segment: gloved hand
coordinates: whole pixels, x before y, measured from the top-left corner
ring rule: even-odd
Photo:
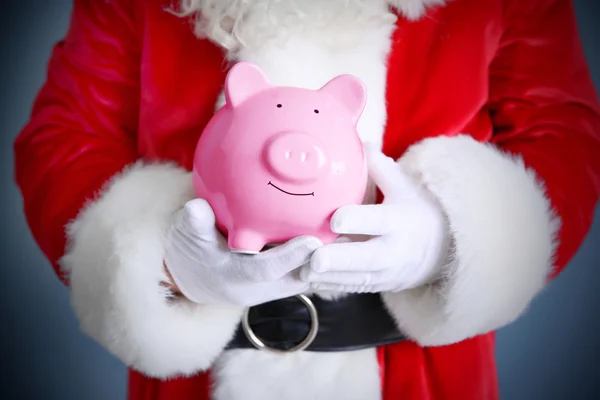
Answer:
[[[194,199],[186,204],[183,209],[176,213],[167,235],[164,259],[169,273],[183,295],[192,301],[201,304],[229,303],[244,306],[251,306],[303,293],[309,289],[309,284],[298,279],[296,270],[309,261],[312,254],[322,243],[314,237],[299,237],[279,246],[255,255],[238,254],[230,251],[224,238],[215,226],[215,216],[209,204],[204,199]]]
[[[443,211],[427,189],[418,185],[416,181],[406,174],[398,164],[375,148],[366,147],[370,177],[384,195],[384,201],[378,205],[354,205],[342,207],[335,212],[331,221],[331,229],[336,233],[350,235],[370,235],[367,241],[326,245],[316,250],[310,263],[301,269],[300,278],[311,284],[311,289],[354,293],[398,291],[416,287],[440,277],[442,265],[447,255],[448,247],[447,226]]]

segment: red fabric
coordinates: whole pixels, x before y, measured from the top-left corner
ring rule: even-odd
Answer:
[[[129,376],[128,399],[134,400],[211,400],[208,394],[211,383],[209,374],[199,374],[190,378],[180,378],[163,381],[156,379],[146,377],[135,371],[130,371]]]
[[[514,2],[504,10],[507,30],[490,68],[490,97],[487,106],[491,113],[495,131],[492,141],[506,151],[521,155],[527,165],[534,169],[545,182],[545,186],[563,225],[560,234],[560,248],[557,254],[554,277],[565,267],[580,246],[590,225],[600,189],[600,154],[598,144],[600,129],[596,92],[590,80],[575,22],[572,2],[563,0]]]
[[[545,182],[552,201],[563,221],[557,258],[557,273],[570,261],[590,227],[600,185],[599,145],[600,123],[597,101],[579,41],[572,5],[570,0],[467,0],[450,2],[416,24],[400,19],[389,63],[387,99],[389,119],[383,148],[388,155],[398,157],[412,144],[425,137],[466,132],[479,141],[491,141],[506,150],[523,156]],[[163,11],[171,0],[75,1],[71,27],[65,39],[55,47],[49,66],[48,78],[35,103],[31,119],[15,142],[16,178],[23,195],[26,217],[38,244],[55,267],[65,248],[64,226],[113,174],[138,158],[173,161],[191,169],[193,150],[201,130],[211,116],[225,75],[222,54],[215,46],[194,37],[189,22]],[[379,348],[384,399],[463,399],[494,400],[498,398],[493,333],[445,347],[423,349],[410,342]],[[130,373],[130,400],[165,400],[208,399],[209,378],[206,374],[164,382]]]

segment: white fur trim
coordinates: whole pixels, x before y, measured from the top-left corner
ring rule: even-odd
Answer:
[[[492,145],[482,144],[467,136],[431,138],[413,146],[398,162],[408,171],[425,184],[441,203],[448,218],[454,243],[451,261],[445,267],[445,277],[437,283],[401,292],[383,294],[384,301],[402,330],[421,345],[428,346],[452,344],[474,336],[495,330],[511,322],[520,316],[533,298],[545,285],[552,268],[556,245],[554,241],[559,224],[552,211],[550,201],[546,198],[544,189],[532,171],[525,168],[522,160],[504,153]]]
[[[213,370],[213,375],[217,382],[213,395],[215,400],[244,400],[248,399],[273,400],[331,400],[335,399],[354,400],[381,400],[381,384],[376,349],[369,349],[352,352],[328,353],[303,352],[286,354],[277,354],[253,350],[238,350],[226,352],[217,362]]]
[[[73,307],[83,330],[126,364],[150,376],[159,377],[186,375],[209,368],[233,334],[242,312],[241,308],[226,306],[200,306],[185,300],[173,298],[160,283],[167,281],[162,262],[164,233],[171,215],[193,196],[191,175],[183,170],[170,165],[147,165],[137,164],[113,178],[99,198],[87,206],[70,226],[68,232],[70,247],[60,263],[69,275]]]
[[[304,0],[252,0],[181,0],[175,13],[184,16],[195,16],[195,33],[200,37],[206,37],[227,50],[227,56],[231,59],[236,59],[237,52],[242,49],[251,49],[269,41],[277,41],[282,44],[288,36],[297,35],[316,38],[323,43],[330,43],[338,48],[345,43],[352,43],[356,33],[362,30],[396,22],[396,17],[391,11],[392,6],[401,15],[410,20],[417,20],[423,17],[430,6],[444,5],[445,0]]]

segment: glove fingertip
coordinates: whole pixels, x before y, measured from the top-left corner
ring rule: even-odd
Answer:
[[[344,234],[347,228],[346,220],[348,219],[348,215],[351,215],[353,211],[359,206],[355,205],[348,205],[339,208],[335,211],[330,220],[330,229],[335,233],[340,234]]]
[[[309,251],[314,251],[323,246],[323,242],[315,236],[303,235],[305,236],[300,236],[293,239],[289,242],[292,245],[297,245],[304,248]]]
[[[211,206],[206,200],[199,198],[188,201],[183,208],[185,217],[190,224],[198,231],[205,232],[213,229],[216,222],[216,218]]]
[[[184,206],[184,210],[190,215],[195,216],[204,215],[213,213],[212,208],[206,200],[201,198],[196,198],[186,202]]]
[[[315,272],[321,273],[327,271],[328,257],[328,251],[321,249],[317,249],[313,254],[310,261],[310,269]]]
[[[332,232],[339,235],[340,234],[346,234],[347,229],[345,229],[344,223],[339,219],[332,219],[330,223],[330,228]]]

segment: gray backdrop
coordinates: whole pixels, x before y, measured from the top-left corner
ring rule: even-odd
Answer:
[[[57,279],[30,236],[21,211],[21,198],[13,182],[12,141],[27,119],[32,101],[45,76],[46,63],[52,46],[64,33],[68,24],[71,2],[66,0],[4,0],[1,16],[0,106],[1,120],[1,164],[0,187],[5,188],[4,196],[0,196],[3,227],[1,232],[0,301],[0,399],[85,399],[94,400],[123,399],[126,392],[126,374],[123,365],[105,352],[102,348],[80,333],[69,306],[67,292]],[[497,350],[502,399],[585,399],[600,398],[600,347],[597,335],[597,311],[600,295],[597,291],[600,274],[600,223],[597,219],[583,247],[570,266],[534,303],[528,313],[517,322],[499,332]],[[600,81],[600,0],[578,0],[576,4],[586,51],[597,88]]]

